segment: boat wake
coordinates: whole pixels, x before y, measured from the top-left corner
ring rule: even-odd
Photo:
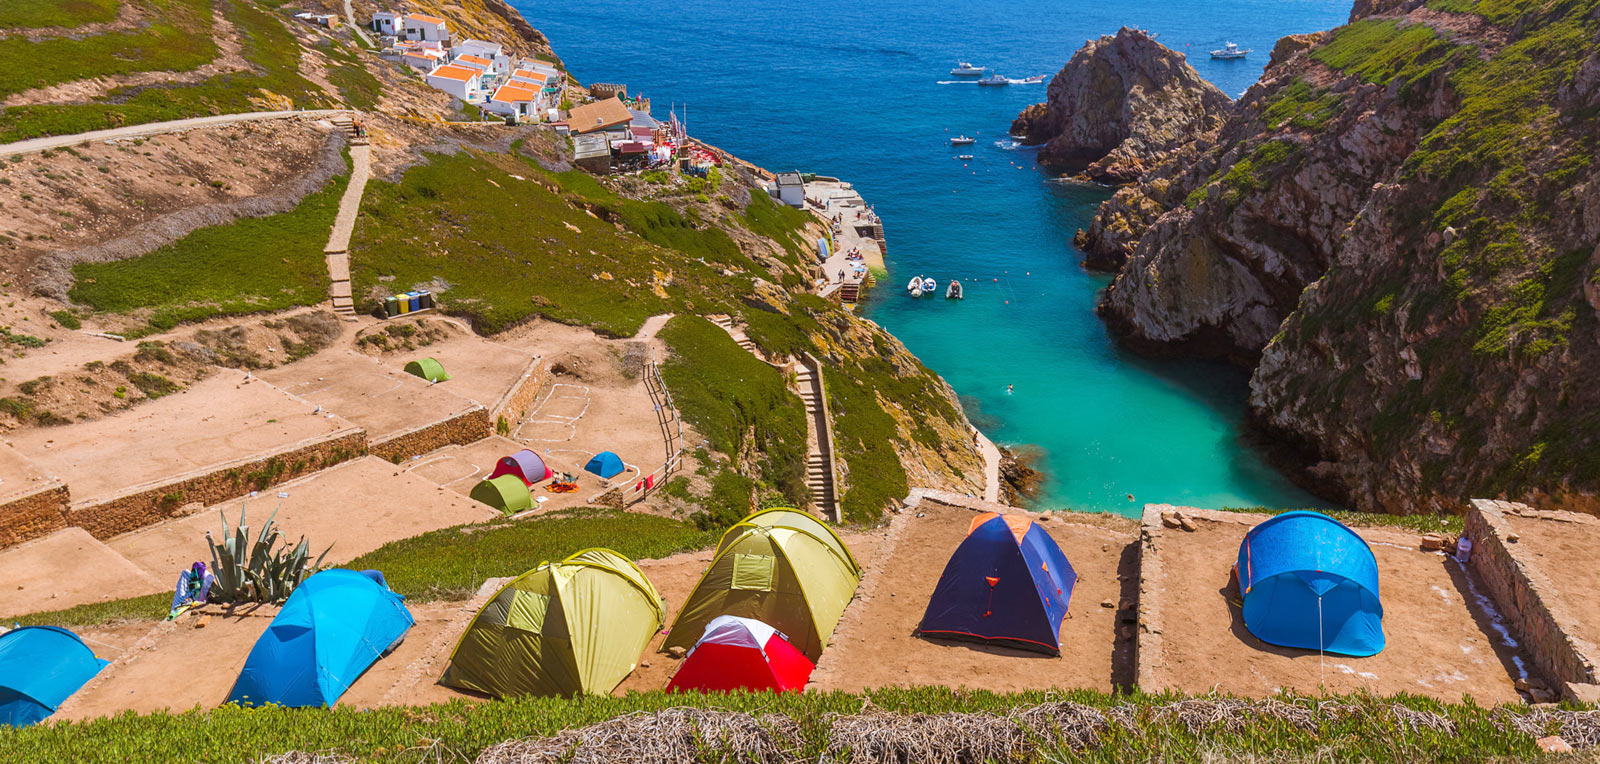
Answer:
[[[974,80],[947,80],[945,81],[937,81],[936,84],[947,85],[954,85],[959,84],[974,85],[978,83]]]
[[[1031,147],[1021,143],[1013,139],[1008,138],[995,141],[993,145],[1001,150],[1012,151]]]

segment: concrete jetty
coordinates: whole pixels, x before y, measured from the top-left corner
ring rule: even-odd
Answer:
[[[884,251],[885,245],[882,222],[871,209],[860,194],[848,183],[835,178],[819,176],[804,185],[805,208],[820,216],[831,227],[833,245],[828,258],[822,265],[825,281],[819,291],[825,297],[839,290],[845,302],[854,302],[871,273],[885,277]],[[852,250],[863,256],[861,261],[848,260],[847,256]],[[857,270],[857,263],[865,266],[866,270]]]

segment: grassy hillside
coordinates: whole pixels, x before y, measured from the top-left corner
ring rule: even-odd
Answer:
[[[8,0],[0,6],[0,29],[32,29],[48,27],[76,28],[86,24],[109,22],[116,18],[120,0]]]

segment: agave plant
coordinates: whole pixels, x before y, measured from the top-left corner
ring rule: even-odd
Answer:
[[[238,523],[230,533],[226,516],[222,514],[222,542],[218,543],[209,531],[205,534],[212,551],[214,582],[207,600],[220,603],[281,603],[306,578],[320,569],[331,544],[313,563],[309,559],[310,544],[303,536],[293,548],[280,543],[280,534],[275,525],[276,508],[261,529],[252,543],[246,519],[246,507],[242,504]]]

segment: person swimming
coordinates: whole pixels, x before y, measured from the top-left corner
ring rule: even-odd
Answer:
[[[1008,384],[1007,387],[1007,395],[1012,394],[1014,390],[1014,386],[1012,384]]]

